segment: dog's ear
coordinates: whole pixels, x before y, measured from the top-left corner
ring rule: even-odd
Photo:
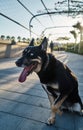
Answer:
[[[46,37],[44,37],[44,38],[40,45],[41,50],[42,50],[46,51],[47,49],[48,41]]]
[[[32,40],[30,42],[29,46],[34,46],[34,38],[32,38]]]

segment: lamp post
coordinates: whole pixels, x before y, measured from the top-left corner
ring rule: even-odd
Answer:
[[[31,28],[33,28],[33,25],[31,25],[29,26],[30,34],[30,40],[31,38]]]

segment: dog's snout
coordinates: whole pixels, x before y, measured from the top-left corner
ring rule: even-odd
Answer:
[[[20,64],[19,61],[17,61],[15,62],[16,66],[18,66],[19,68]]]
[[[23,60],[19,59],[15,62],[16,66],[21,67],[22,65],[22,61]]]

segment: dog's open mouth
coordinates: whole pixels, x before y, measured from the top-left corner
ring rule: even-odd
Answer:
[[[29,74],[33,72],[36,68],[38,63],[36,62],[31,63],[29,66],[26,66],[24,67],[22,72],[19,77],[19,82],[24,82]]]

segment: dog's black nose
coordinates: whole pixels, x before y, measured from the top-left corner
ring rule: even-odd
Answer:
[[[20,59],[15,62],[16,66],[21,67],[22,65],[22,60]]]
[[[20,65],[18,61],[15,62],[16,66],[18,66],[19,68]]]

